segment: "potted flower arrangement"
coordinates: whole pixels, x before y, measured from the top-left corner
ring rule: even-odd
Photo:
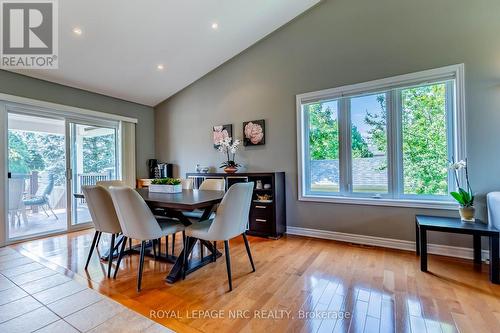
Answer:
[[[226,173],[235,173],[240,165],[235,162],[235,158],[238,147],[240,145],[241,141],[237,139],[233,141],[231,137],[226,137],[218,142],[218,150],[224,154],[225,154],[227,159],[221,164],[220,168],[223,168]]]
[[[159,178],[161,179],[156,179],[152,180],[151,184],[149,187],[149,192],[168,193],[178,193],[182,192],[182,188],[181,181],[180,179],[172,178]]]
[[[452,162],[450,165],[450,169],[453,171],[458,191],[452,192],[450,193],[454,199],[460,204],[459,211],[462,221],[467,222],[474,222],[475,211],[474,202],[474,195],[470,185],[466,159],[465,161],[462,160],[457,162]],[[460,169],[464,169],[465,173],[466,188],[460,185],[458,174]]]

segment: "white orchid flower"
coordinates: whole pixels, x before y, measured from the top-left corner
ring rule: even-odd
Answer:
[[[459,170],[466,167],[467,166],[465,161],[461,160],[455,163],[450,164],[449,168],[452,170]]]

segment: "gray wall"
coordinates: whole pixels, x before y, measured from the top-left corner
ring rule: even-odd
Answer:
[[[147,177],[148,174],[147,169],[146,160],[154,157],[154,110],[150,107],[146,106],[98,94],[61,85],[1,70],[0,71],[0,92],[3,93],[72,106],[103,112],[121,115],[138,119],[138,123],[136,127],[136,145],[137,173],[138,177]]]
[[[177,164],[180,175],[193,170],[196,163],[217,166],[223,159],[211,146],[211,126],[218,124],[233,124],[236,137],[242,138],[241,121],[266,118],[266,146],[244,150],[239,158],[253,171],[266,170],[286,171],[288,225],[408,240],[414,239],[414,214],[419,213],[448,214],[457,216],[456,212],[368,206],[298,202],[297,197],[297,169],[295,99],[296,94],[371,80],[453,64],[466,63],[467,145],[473,189],[481,194],[500,188],[500,156],[498,142],[500,138],[500,64],[499,21],[500,4],[499,0],[376,0],[327,0],[215,70],[155,108],[157,157]],[[471,244],[466,238],[432,235],[431,242],[465,246]],[[484,216],[484,197],[479,197],[479,215]]]

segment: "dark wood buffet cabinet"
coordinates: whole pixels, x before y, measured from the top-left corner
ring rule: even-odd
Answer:
[[[205,179],[218,179],[223,178],[226,182],[226,190],[232,185],[239,182],[254,182],[254,188],[253,195],[249,217],[249,227],[247,234],[251,235],[277,239],[283,235],[286,231],[286,212],[285,189],[285,172],[274,172],[264,173],[260,172],[258,173],[236,173],[232,174],[222,173],[187,173],[186,178],[193,179],[193,185],[196,190]],[[267,200],[262,199],[267,197]]]

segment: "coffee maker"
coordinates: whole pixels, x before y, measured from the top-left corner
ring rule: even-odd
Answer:
[[[151,179],[164,178],[169,178],[173,177],[173,165],[169,163],[166,163],[160,162],[156,159],[150,159],[149,161],[148,159],[149,178]]]

